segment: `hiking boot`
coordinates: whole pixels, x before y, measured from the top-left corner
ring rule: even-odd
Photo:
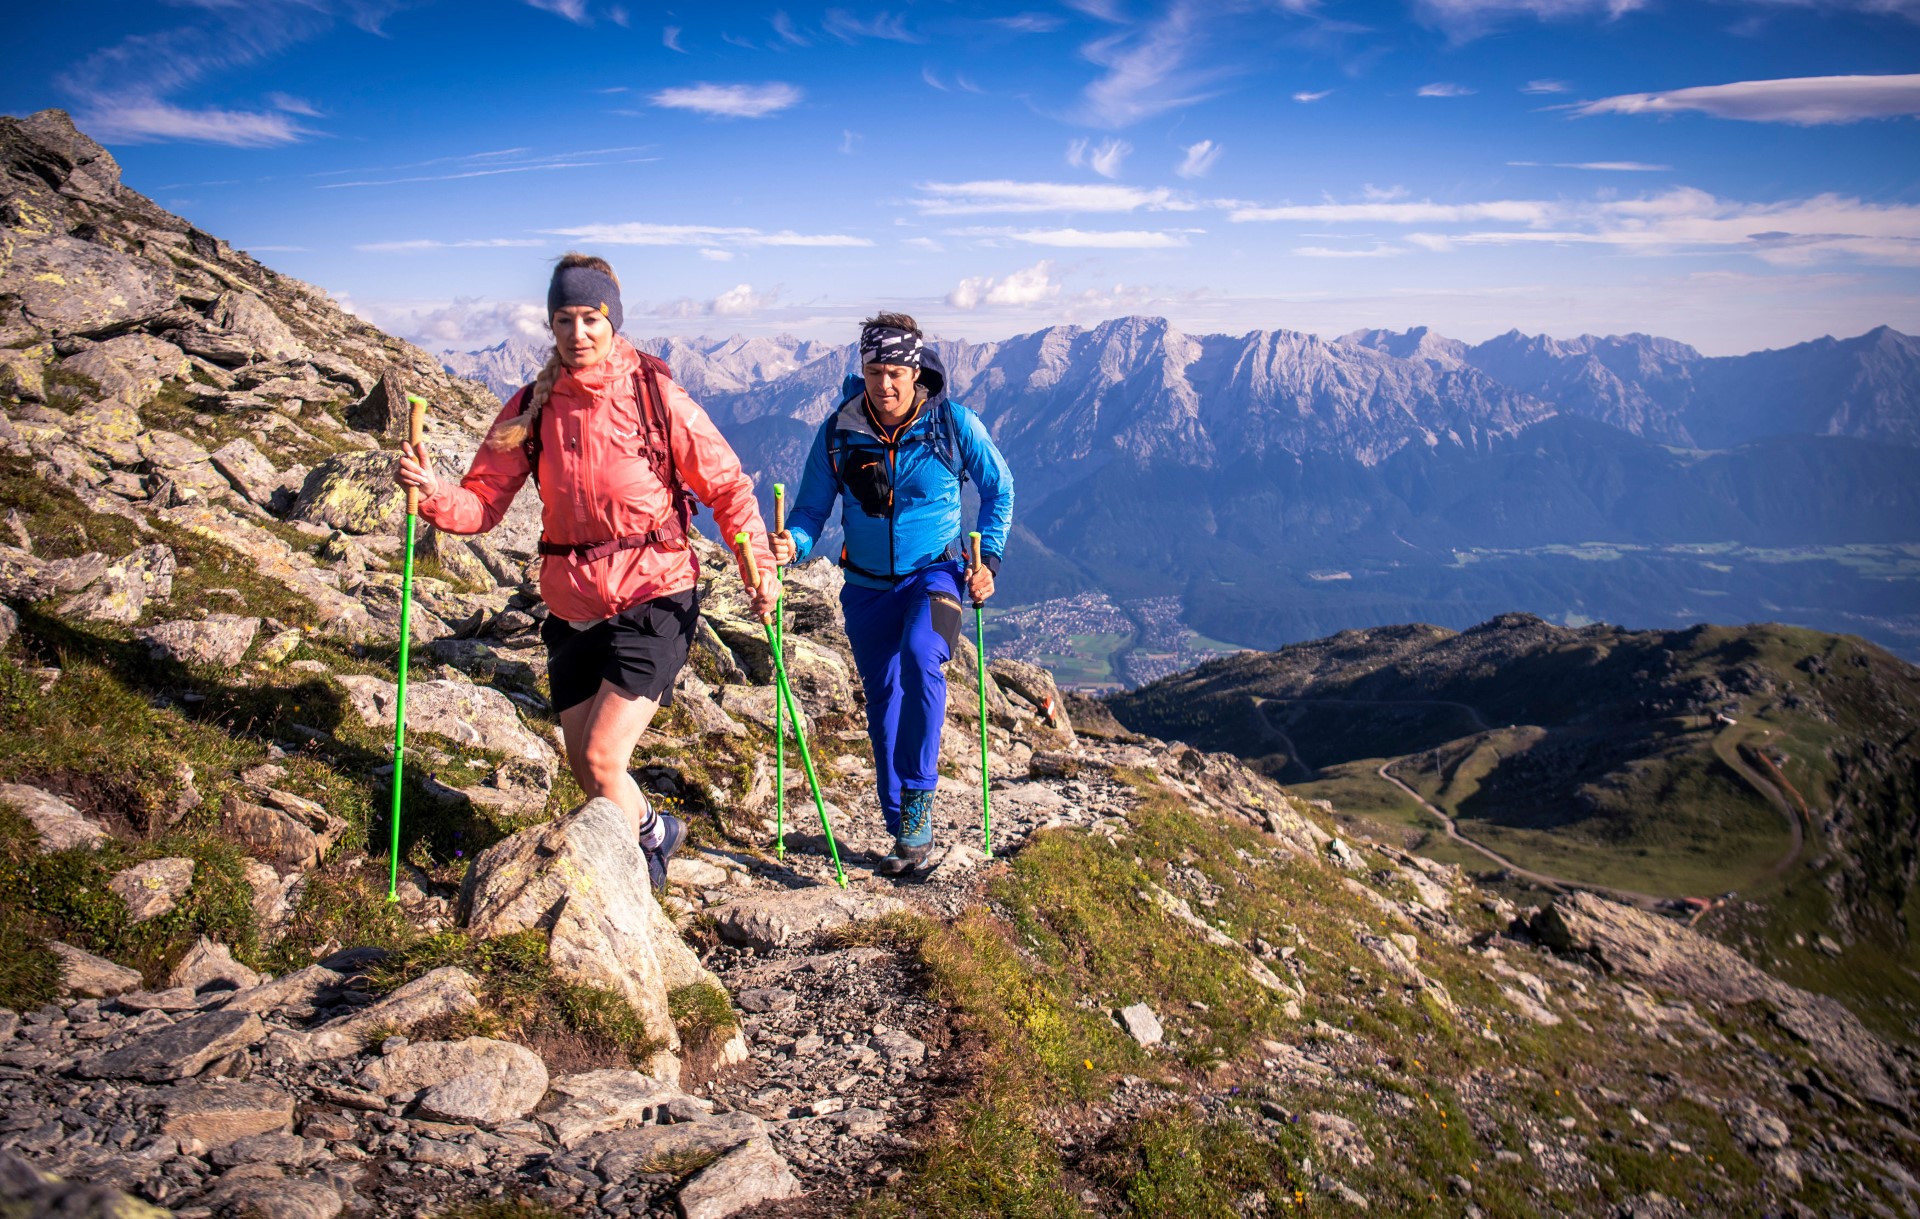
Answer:
[[[896,841],[891,853],[877,862],[874,869],[881,875],[892,877],[903,876],[922,866],[931,850],[931,843],[911,845],[903,841]]]
[[[687,828],[683,820],[671,814],[657,813],[655,818],[660,822],[661,838],[658,847],[647,847],[643,838],[641,844],[647,862],[650,881],[653,891],[657,893],[664,891],[667,883],[667,867],[669,859],[675,854],[685,840]]]

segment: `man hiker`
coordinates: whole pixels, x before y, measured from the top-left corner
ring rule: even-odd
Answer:
[[[884,875],[902,876],[924,862],[932,844],[932,807],[947,692],[944,670],[962,622],[962,590],[976,605],[991,597],[1009,531],[1013,499],[1012,474],[976,413],[948,399],[944,367],[911,316],[882,312],[864,322],[859,343],[860,374],[847,377],[838,409],[823,423],[812,446],[787,528],[769,539],[777,563],[806,558],[839,500],[845,541],[839,558],[846,580],[841,596],[846,628],[866,695],[878,797],[894,846],[877,868]],[[979,490],[982,565],[969,573],[962,557],[962,483],[970,478]]]

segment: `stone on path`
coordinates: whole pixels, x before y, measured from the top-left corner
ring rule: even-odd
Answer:
[[[680,1191],[677,1202],[683,1219],[721,1219],[761,1203],[790,1197],[800,1192],[800,1182],[767,1138],[757,1137],[744,1142],[695,1175]]]
[[[50,851],[98,845],[110,836],[101,823],[87,817],[68,801],[37,787],[0,782],[0,804],[10,805],[27,818],[39,834],[43,850]]]
[[[49,941],[47,946],[61,960],[64,986],[69,993],[85,998],[109,998],[140,988],[145,983],[141,973],[62,942]]]
[[[159,1130],[178,1139],[197,1139],[209,1148],[220,1148],[242,1138],[290,1129],[295,1107],[294,1097],[278,1085],[261,1081],[219,1080],[184,1083],[157,1096],[164,1113]]]
[[[1143,1047],[1159,1043],[1164,1035],[1164,1029],[1152,1009],[1146,1003],[1139,1003],[1120,1009],[1118,1016],[1128,1034]]]
[[[202,935],[169,975],[169,987],[183,987],[198,991],[211,988],[242,991],[261,985],[262,975],[234,960],[227,946]]]
[[[928,1051],[925,1043],[902,1031],[890,1030],[874,1035],[871,1040],[872,1047],[891,1065],[917,1065],[925,1060]]]
[[[408,1033],[428,1022],[469,1011],[477,1006],[478,980],[464,970],[452,966],[439,968],[398,988],[375,1003],[305,1033],[276,1034],[276,1043],[301,1060],[340,1058],[361,1051],[377,1034]]]
[[[344,974],[317,964],[234,993],[220,1008],[229,1011],[251,1011],[261,1015],[278,1014],[304,1018],[312,1015],[323,999],[332,998],[345,988],[347,979]]]
[[[603,1069],[552,1079],[549,1094],[534,1117],[548,1126],[561,1147],[571,1148],[596,1134],[659,1121],[671,1102],[687,1095],[678,1088],[636,1071]]]
[[[488,940],[536,926],[550,929],[548,957],[558,975],[571,981],[604,987],[620,993],[638,1013],[649,1035],[675,1051],[680,1040],[668,1010],[668,992],[695,983],[719,984],[675,930],[651,892],[645,859],[620,808],[607,799],[594,799],[550,824],[524,830],[487,849],[474,861],[463,887],[460,904],[463,920],[473,936]],[[660,1064],[673,1078],[674,1064]]]
[[[345,1205],[335,1189],[320,1181],[308,1179],[287,1179],[276,1167],[264,1172],[228,1171],[204,1198],[226,1213],[247,1216],[251,1219],[336,1219]],[[270,1166],[249,1166],[258,1169]]]
[[[423,1115],[444,1120],[492,1125],[517,1119],[530,1111],[547,1091],[548,1075],[540,1056],[522,1045],[480,1037],[469,1037],[460,1041],[423,1042],[406,1045],[372,1063],[360,1073],[355,1082],[370,1092],[387,1097],[406,1092],[423,1092],[418,1102]]]
[[[265,1025],[252,1013],[214,1012],[193,1016],[139,1036],[125,1047],[79,1063],[76,1069],[80,1075],[92,1078],[142,1079],[151,1082],[165,1082],[193,1076],[218,1059],[258,1043],[266,1037]]]
[[[192,858],[170,857],[146,861],[118,872],[108,882],[108,888],[126,903],[130,922],[136,924],[159,917],[173,910],[191,886],[196,868]]]
[[[594,1166],[593,1170],[607,1180],[620,1180],[642,1173],[666,1171],[685,1172],[690,1165],[704,1165],[749,1139],[765,1135],[765,1124],[751,1114],[735,1111],[698,1121],[636,1127],[597,1134],[585,1140],[569,1153],[569,1158]]]
[[[902,900],[887,894],[821,885],[735,900],[714,910],[721,936],[729,942],[765,950],[777,948],[814,934],[908,910]]]

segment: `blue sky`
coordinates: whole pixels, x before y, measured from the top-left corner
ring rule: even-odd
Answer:
[[[629,334],[772,334],[841,339],[875,306],[909,309],[939,335],[983,339],[1132,313],[1161,314],[1192,333],[1283,327],[1333,336],[1361,326],[1425,326],[1470,341],[1506,331],[1662,333],[1720,355],[1920,319],[1920,0],[1073,0],[997,6],[933,0],[887,7],[652,4],[639,0],[179,0],[35,8],[9,18],[14,47],[0,111],[63,107],[121,159],[127,184],[280,270],[324,287],[363,316],[433,347],[474,347],[538,328],[547,266],[568,247],[605,254],[621,273]]]

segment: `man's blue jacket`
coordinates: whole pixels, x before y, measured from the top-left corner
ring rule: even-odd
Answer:
[[[824,421],[809,452],[799,492],[787,522],[800,560],[808,557],[838,498],[846,547],[841,558],[849,583],[882,589],[949,556],[963,532],[960,468],[979,490],[983,558],[997,572],[1010,529],[1014,482],[1005,462],[976,413],[947,399],[944,366],[928,345],[918,380],[926,395],[915,416],[888,441],[866,408],[864,380],[856,374],[846,378],[840,407]],[[863,505],[845,483],[843,474],[874,462],[884,463],[891,495],[887,502]]]

